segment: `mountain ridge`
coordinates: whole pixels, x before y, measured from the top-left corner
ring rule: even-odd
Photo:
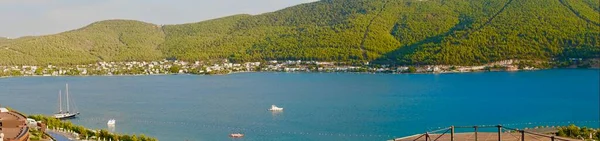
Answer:
[[[169,58],[188,61],[226,59],[239,62],[273,60],[308,60],[354,62],[371,62],[383,64],[414,65],[437,64],[462,65],[474,65],[509,59],[548,60],[555,58],[598,58],[600,53],[600,29],[597,25],[600,19],[594,18],[594,12],[599,11],[600,5],[590,0],[536,0],[528,1],[510,0],[472,1],[468,2],[446,0],[410,1],[378,0],[323,0],[317,2],[302,4],[276,11],[257,15],[239,14],[200,22],[162,26],[134,20],[107,20],[96,22],[81,28],[56,34],[5,40],[0,39],[0,65],[65,64],[76,64],[93,63],[99,61],[143,61]]]

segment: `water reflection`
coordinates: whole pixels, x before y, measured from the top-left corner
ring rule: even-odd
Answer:
[[[109,132],[113,132],[113,134],[116,130],[116,129],[115,125],[108,125],[108,130]]]
[[[278,118],[276,117],[282,116],[283,112],[284,111],[271,111],[272,117],[274,118]]]

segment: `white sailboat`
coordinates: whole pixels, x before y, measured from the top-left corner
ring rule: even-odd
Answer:
[[[54,114],[54,117],[58,119],[63,119],[74,118],[81,113],[77,112],[71,112],[70,110],[69,97],[68,88],[68,84],[66,84],[66,111],[63,111],[62,108],[62,93],[59,89],[59,109],[58,113]]]

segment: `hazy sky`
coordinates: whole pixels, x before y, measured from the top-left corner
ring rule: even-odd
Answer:
[[[23,36],[53,34],[82,27],[96,21],[111,19],[130,19],[143,21],[158,24],[176,24],[196,22],[236,14],[257,14],[274,11],[287,7],[302,3],[312,2],[317,0],[0,0],[0,36],[14,38]]]

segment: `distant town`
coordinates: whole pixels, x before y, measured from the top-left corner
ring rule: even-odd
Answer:
[[[67,66],[56,66],[52,65],[40,66],[0,66],[0,76],[70,76],[115,75],[154,75],[177,74],[187,74],[208,75],[225,74],[241,72],[258,72],[262,71],[271,72],[351,72],[374,73],[454,73],[484,71],[507,71],[534,70],[542,68],[548,68],[548,65],[544,65],[544,62],[537,62],[513,60],[508,60],[477,66],[428,65],[420,66],[402,66],[380,65],[370,65],[366,63],[360,66],[352,65],[348,63],[338,62],[329,62],[309,61],[295,60],[258,62],[232,63],[227,60],[222,60],[217,63],[211,62],[211,63],[200,61],[191,62],[172,60],[141,62],[137,61],[125,62],[99,62],[94,64]]]

